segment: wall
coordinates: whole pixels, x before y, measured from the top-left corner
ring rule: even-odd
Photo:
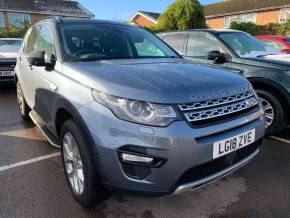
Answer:
[[[272,10],[260,12],[257,13],[256,22],[256,24],[260,25],[264,25],[270,23],[277,23],[279,22],[280,10],[281,9],[275,9],[277,10]]]
[[[155,24],[155,23],[145,17],[142,16],[138,14],[134,19],[134,22],[139,25],[142,26],[150,26]]]
[[[207,19],[207,24],[209,28],[214,29],[224,29],[224,17],[219,17],[217,18],[213,18]]]
[[[257,12],[256,15],[256,24],[259,25],[264,25],[270,23],[279,23],[280,9],[274,9],[276,10],[272,10]],[[217,17],[215,18],[211,18],[207,19],[207,25],[210,27],[208,28],[217,29],[224,29],[224,17]]]

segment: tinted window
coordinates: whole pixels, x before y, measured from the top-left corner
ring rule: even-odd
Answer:
[[[177,33],[175,34],[169,34],[164,37],[163,40],[167,43],[178,52],[178,53],[183,54],[183,50],[185,41],[187,36],[187,34],[183,33]]]
[[[166,45],[156,36],[143,29],[132,26],[103,24],[65,24],[60,27],[64,50],[64,56],[67,61],[91,61],[103,59],[115,59],[148,58],[155,58],[178,57],[176,53]]]
[[[192,57],[200,57],[204,58],[207,57],[208,53],[211,51],[218,51],[223,52],[222,48],[215,42],[213,38],[212,38],[207,34],[190,34],[188,39],[187,50],[187,51],[186,55]]]

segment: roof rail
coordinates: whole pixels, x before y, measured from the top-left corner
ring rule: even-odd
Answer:
[[[52,18],[56,20],[58,23],[62,23],[63,21],[62,17],[60,16],[47,16],[45,17],[44,17],[40,20],[39,21]]]

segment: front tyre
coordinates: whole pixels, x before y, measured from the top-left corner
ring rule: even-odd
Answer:
[[[279,133],[286,127],[287,121],[286,113],[284,109],[283,108],[283,104],[279,98],[278,98],[270,92],[263,90],[256,90],[262,104],[263,108],[265,112],[265,118],[266,136],[275,135]]]
[[[28,105],[27,104],[22,91],[19,81],[18,80],[16,86],[18,107],[20,112],[21,118],[25,121],[29,121],[30,119],[29,115],[30,109]]]
[[[84,207],[90,207],[103,200],[106,198],[107,194],[103,186],[99,177],[98,178],[97,170],[93,161],[94,155],[89,149],[90,145],[81,128],[72,120],[67,120],[64,124],[62,128],[61,135],[61,153],[65,174],[66,179],[69,185],[70,190],[75,200],[79,203]]]

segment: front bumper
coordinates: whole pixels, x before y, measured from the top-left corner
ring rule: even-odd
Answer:
[[[210,126],[196,129],[192,128],[184,121],[177,121],[165,128],[144,126],[120,120],[115,117],[109,109],[95,102],[92,102],[78,109],[89,130],[93,138],[96,147],[96,155],[98,166],[103,182],[110,187],[114,187],[135,192],[158,193],[158,195],[183,192],[204,185],[221,177],[237,169],[247,163],[256,154],[264,136],[264,124],[263,111],[259,110],[253,114],[213,126]],[[184,183],[180,183],[182,177],[192,168],[213,162],[213,143],[239,134],[247,131],[256,128],[256,146],[254,150],[242,159],[232,165],[225,165],[222,169],[204,177],[203,178]],[[148,169],[140,167],[131,167],[128,174],[128,168],[120,160],[120,159],[117,151],[125,147],[135,149],[134,151],[148,155],[159,157],[166,160],[161,166]],[[142,171],[141,177],[132,176],[132,169]]]

